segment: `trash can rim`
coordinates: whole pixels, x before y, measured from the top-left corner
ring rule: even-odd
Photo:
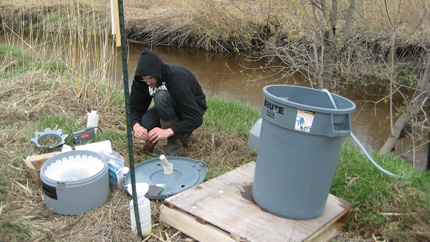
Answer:
[[[269,88],[284,87],[299,89],[306,89],[312,91],[319,92],[323,92],[322,90],[306,87],[290,85],[268,85],[263,88],[263,92],[265,96],[271,98],[271,101],[276,101],[280,103],[285,103],[290,104],[287,106],[294,106],[294,107],[303,109],[311,111],[315,111],[325,113],[325,112],[335,114],[343,114],[350,113],[354,112],[356,108],[356,104],[350,100],[342,96],[335,94],[331,93],[331,95],[341,99],[347,102],[351,105],[349,108],[328,108],[308,105],[281,98],[275,95],[268,91]],[[326,97],[329,98],[329,96]]]

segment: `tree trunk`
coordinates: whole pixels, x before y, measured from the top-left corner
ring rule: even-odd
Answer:
[[[405,126],[411,119],[413,117],[419,113],[423,104],[427,101],[430,95],[430,51],[427,55],[427,61],[422,78],[419,84],[419,88],[421,93],[409,106],[406,113],[401,116],[396,122],[393,127],[392,131],[386,140],[384,144],[378,153],[383,154],[389,153],[394,148],[402,130]]]
[[[392,151],[395,147],[398,139],[399,139],[400,135],[401,132],[406,125],[410,119],[410,115],[402,115],[396,122],[393,127],[393,129],[389,136],[387,138],[384,144],[381,148],[378,153],[381,155],[382,154],[386,154]]]
[[[355,0],[350,0],[345,23],[342,36],[340,38],[336,34],[336,22],[338,17],[339,11],[337,3],[338,0],[332,0],[331,8],[328,15],[325,4],[322,6],[325,11],[323,11],[324,15],[328,22],[328,26],[327,41],[322,43],[321,52],[322,54],[321,59],[322,73],[321,80],[318,87],[320,89],[326,88],[330,88],[332,82],[336,83],[338,73],[336,70],[336,65],[338,65],[338,58],[345,45],[346,40],[348,39],[351,26],[352,26],[353,16],[355,9]]]
[[[410,107],[408,109],[409,111],[405,114],[400,116],[398,120],[394,123],[393,129],[389,136],[387,138],[384,144],[378,153],[381,154],[386,154],[392,151],[395,147],[396,143],[400,136],[401,131],[405,128],[406,124],[410,121],[412,117],[418,114],[421,109],[421,107],[422,103],[426,101],[426,97],[425,95],[421,95],[416,101],[412,103]]]

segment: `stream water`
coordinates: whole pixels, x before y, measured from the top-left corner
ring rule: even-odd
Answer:
[[[305,86],[308,84],[299,77],[291,79],[276,80],[275,77],[260,81],[253,82],[254,77],[260,75],[265,75],[260,71],[256,70],[262,63],[248,61],[241,55],[234,53],[227,54],[223,53],[217,53],[186,48],[180,48],[168,46],[151,46],[134,43],[130,43],[128,47],[128,72],[129,80],[132,80],[140,53],[146,48],[152,48],[161,58],[165,63],[169,63],[181,65],[187,68],[193,72],[201,84],[204,91],[207,96],[217,96],[227,98],[232,98],[251,105],[257,110],[261,110],[264,98],[263,89],[266,85],[276,84],[299,85]],[[357,109],[352,115],[351,121],[353,133],[364,146],[370,154],[380,148],[383,144],[390,132],[390,121],[388,117],[390,116],[388,105],[381,104],[377,105],[369,101],[369,94],[357,92],[355,88],[351,88],[340,94],[356,103]],[[425,169],[427,161],[427,144],[415,144],[417,147],[414,152],[410,151],[405,153],[406,147],[410,147],[412,141],[405,138],[396,149],[397,154],[410,161],[414,161],[414,165],[418,168]],[[122,70],[121,53],[117,54],[116,66],[114,72],[115,81],[118,86],[122,88]],[[7,43],[8,41],[4,34],[0,34],[0,43]],[[377,92],[373,93],[372,97],[378,99],[385,94]],[[351,143],[355,143],[351,138],[347,138]]]
[[[264,98],[263,88],[268,85],[276,84],[299,85],[305,86],[308,84],[299,77],[291,79],[276,80],[275,77],[260,81],[253,82],[254,77],[263,73],[256,70],[261,65],[265,63],[252,62],[248,61],[242,56],[235,54],[222,54],[190,49],[164,46],[152,46],[152,48],[161,58],[166,63],[170,63],[182,65],[193,72],[201,84],[207,96],[215,95],[220,97],[233,98],[239,100],[244,103],[249,103],[255,108],[260,111],[262,107]],[[352,131],[370,154],[378,150],[384,143],[390,132],[389,107],[383,103],[376,105],[371,101],[375,101],[385,95],[385,93],[374,93],[371,95],[364,93],[357,92],[356,88],[351,88],[341,95],[357,103],[357,108],[351,118]],[[411,161],[415,156],[415,166],[419,168],[424,169],[426,165],[427,157],[427,145],[422,145],[415,150],[415,155],[411,152],[405,153],[402,151],[412,144],[410,140],[404,139],[398,147],[396,147],[396,152],[403,157]],[[129,80],[133,78],[138,59],[141,52],[146,48],[151,48],[151,46],[136,44],[132,44],[129,48],[129,58],[128,62],[129,74]],[[119,70],[117,80],[121,80],[122,74]],[[346,139],[355,144],[351,137]],[[120,64],[118,68],[123,68]]]

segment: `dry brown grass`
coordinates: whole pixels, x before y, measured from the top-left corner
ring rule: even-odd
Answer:
[[[270,44],[281,45],[289,38],[307,37],[317,23],[327,27],[327,23],[318,23],[321,19],[314,15],[314,11],[308,1],[282,1],[278,0],[250,1],[198,1],[186,0],[182,1],[126,0],[124,4],[125,25],[128,39],[132,41],[136,41],[154,44],[164,44],[200,48],[208,50],[223,51],[232,50],[236,47],[241,49],[254,48],[258,39],[271,40]],[[393,31],[399,39],[412,45],[417,44],[427,43],[430,35],[430,28],[424,19],[428,17],[430,6],[429,1],[399,0],[378,1],[374,0],[358,1],[352,35],[352,39],[364,37],[376,40],[388,40],[392,35]],[[17,23],[21,21],[18,16],[27,16],[23,19],[53,32],[78,31],[87,31],[91,29],[98,31],[110,31],[110,12],[108,2],[100,0],[85,1],[81,0],[71,1],[58,0],[54,1],[19,1],[2,1],[0,13],[8,23],[12,22]],[[337,31],[342,31],[348,1],[344,0],[339,2],[340,13],[338,22]],[[60,17],[62,20],[53,20]]]
[[[269,36],[261,36],[268,33],[275,38],[271,41],[281,43],[287,38],[306,37],[314,28],[315,24],[321,20],[318,16],[314,16],[314,11],[308,1],[268,1],[167,1],[138,1],[130,0],[125,2],[125,15],[127,31],[131,39],[142,40],[155,44],[160,43],[180,45],[222,51],[232,47],[230,42],[234,42],[237,47],[244,48],[258,38],[269,38]],[[430,29],[423,19],[428,18],[430,3],[426,1],[413,1],[389,0],[385,1],[368,0],[356,2],[360,3],[356,10],[353,37],[363,36],[372,37],[376,40],[390,38],[393,30],[398,38],[411,44],[424,42],[428,43]],[[340,1],[338,5],[340,10],[337,31],[341,32],[349,1]],[[328,23],[322,23],[322,27],[327,26]]]

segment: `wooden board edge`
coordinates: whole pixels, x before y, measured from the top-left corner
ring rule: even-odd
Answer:
[[[36,183],[37,185],[41,185],[42,183],[40,179],[40,174],[39,174],[41,166],[45,161],[54,156],[61,153],[60,151],[56,151],[54,152],[37,155],[28,156],[27,158],[23,159],[24,166],[27,171]],[[34,165],[38,164],[37,165],[37,166]]]
[[[313,234],[304,241],[329,241],[331,240],[339,234],[345,226],[347,224],[348,218],[352,210],[352,205],[347,208],[341,213],[337,216],[335,217]]]
[[[52,157],[56,155],[62,153],[59,151],[52,151],[54,152],[47,153],[36,155],[28,156],[28,160],[29,162],[33,162],[37,161],[42,160],[43,162]]]
[[[160,209],[160,214],[159,218],[161,222],[174,228],[201,242],[219,242],[221,241],[236,242],[241,240],[235,236],[228,233],[209,224],[203,224],[198,222],[194,216],[188,214],[174,208],[170,208],[161,204]],[[234,237],[235,239],[231,238]]]
[[[33,180],[35,181],[37,185],[41,185],[41,181],[39,175],[39,170],[38,170],[34,167],[32,163],[26,160],[23,160],[24,164],[24,166],[27,171],[30,175]]]

